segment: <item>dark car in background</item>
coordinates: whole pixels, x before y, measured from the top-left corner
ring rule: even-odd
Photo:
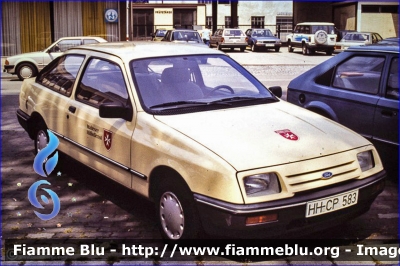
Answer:
[[[168,30],[165,34],[165,35],[161,41],[167,42],[182,43],[201,44],[205,45],[200,35],[196,30],[182,29],[174,29],[172,30]]]
[[[398,65],[399,45],[364,45],[350,48],[299,76],[290,82],[287,93],[287,101],[320,114],[354,130],[373,142],[378,149],[386,167],[398,171],[398,155],[399,141],[398,136],[399,104]]]
[[[246,30],[245,34],[247,35],[246,40],[252,51],[254,52],[261,49],[273,49],[276,51],[274,52],[279,52],[281,45],[281,40],[274,35],[269,29],[261,29],[258,28],[254,29],[250,29]]]

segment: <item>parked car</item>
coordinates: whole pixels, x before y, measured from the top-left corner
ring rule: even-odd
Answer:
[[[320,114],[354,130],[374,143],[377,147],[387,167],[398,166],[398,152],[399,144],[398,135],[399,109],[398,60],[399,50],[398,46],[368,45],[352,47],[299,76],[290,82],[287,93],[287,101]]]
[[[281,45],[281,40],[274,35],[269,29],[248,29],[245,33],[247,37],[246,40],[252,51],[254,52],[260,49],[273,49],[277,52],[279,52]]]
[[[400,40],[400,38],[398,37],[388,37],[390,38],[386,38],[378,42],[380,44],[391,44],[398,45]]]
[[[336,43],[335,48],[336,51],[342,51],[352,46],[362,45],[369,44],[373,44],[377,43],[383,39],[378,33],[372,32],[348,32],[341,40],[341,41]]]
[[[241,29],[233,28],[226,28],[222,29],[218,29],[210,38],[210,47],[217,47],[218,51],[224,48],[229,48],[232,50],[236,49],[234,48],[239,48],[241,52],[244,52],[247,46],[246,37],[246,36]]]
[[[155,32],[151,34],[152,38],[152,41],[161,41],[164,37],[167,31],[167,29],[156,29],[156,31]]]
[[[294,48],[301,48],[304,55],[312,54],[316,51],[324,51],[328,55],[332,55],[334,50],[337,36],[335,32],[335,27],[333,23],[319,22],[305,22],[297,24],[295,28],[293,33],[286,36],[286,38],[289,52],[293,52]]]
[[[37,52],[25,53],[8,57],[6,58],[3,72],[6,72],[10,74],[17,75],[20,80],[23,80],[28,78],[35,77],[41,69],[42,69],[53,60],[58,57],[64,52],[68,49],[79,45],[97,43],[104,42],[108,42],[104,39],[99,37],[78,36],[76,37],[65,37],[61,38],[42,51]]]
[[[352,32],[358,32],[355,30],[344,30],[336,29],[335,27],[335,31],[337,35],[337,37],[336,41],[339,42],[347,33]]]
[[[316,114],[281,100],[272,93],[281,94],[282,88],[274,87],[269,90],[243,67],[223,52],[202,46],[156,42],[120,42],[76,47],[67,51],[41,71],[37,78],[25,80],[22,85],[17,114],[19,122],[33,140],[36,152],[46,147],[49,135],[54,134],[60,139],[59,150],[154,202],[161,233],[167,239],[193,238],[203,229],[209,234],[244,238],[309,232],[333,226],[366,211],[383,188],[385,174],[378,154],[371,143],[356,133]]]
[[[166,42],[183,43],[196,44],[200,44],[204,45],[204,43],[200,35],[196,30],[184,29],[174,29],[172,30],[168,30],[165,34],[161,41]]]

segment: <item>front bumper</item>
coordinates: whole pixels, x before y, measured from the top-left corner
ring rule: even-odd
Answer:
[[[220,47],[225,48],[245,48],[247,47],[247,43],[220,43]]]
[[[194,194],[203,227],[206,233],[213,235],[228,237],[245,238],[258,238],[278,236],[294,236],[306,234],[332,227],[350,219],[354,218],[369,210],[370,206],[377,196],[383,191],[386,171],[382,171],[377,174],[363,180],[353,180],[322,189],[308,192],[298,193],[294,197],[287,199],[275,201],[244,205],[233,204],[213,199],[198,194]],[[305,217],[307,202],[339,194],[343,192],[354,190],[358,189],[359,193],[358,203],[350,207],[310,218]],[[278,221],[248,226],[246,226],[246,218],[269,214],[277,214]]]
[[[4,72],[6,72],[10,74],[14,74],[15,72],[15,66],[13,65],[4,65],[3,73]]]

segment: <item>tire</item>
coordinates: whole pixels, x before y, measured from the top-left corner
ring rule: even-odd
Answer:
[[[256,45],[252,44],[251,47],[251,51],[253,52],[257,52],[257,48]]]
[[[46,147],[49,141],[49,137],[47,132],[47,128],[43,123],[39,123],[35,129],[34,136],[34,142],[35,154],[36,154],[41,150]]]
[[[292,46],[290,40],[288,43],[288,51],[289,53],[293,52],[294,48]]]
[[[327,56],[328,55],[332,55],[333,54],[333,50],[331,49],[327,50],[326,51]]]
[[[222,50],[222,48],[218,42],[217,44],[217,48],[218,50]]]
[[[200,224],[193,196],[191,192],[183,182],[176,182],[176,180],[167,178],[159,187],[155,202],[160,232],[163,238],[169,240],[192,239],[197,237],[200,229]]]
[[[278,48],[275,48],[275,52],[279,52],[280,50],[279,46]]]
[[[245,47],[243,47],[239,49],[241,50],[239,51],[244,52],[245,51]]]
[[[21,81],[28,78],[35,77],[37,74],[37,70],[35,66],[33,64],[29,63],[23,63],[19,65],[16,71],[18,77]]]
[[[319,44],[323,44],[327,42],[328,38],[328,37],[327,33],[323,30],[319,30],[315,33],[314,37],[315,43]]]
[[[302,51],[303,55],[306,55],[310,54],[310,50],[309,49],[305,43],[303,43],[302,47]]]

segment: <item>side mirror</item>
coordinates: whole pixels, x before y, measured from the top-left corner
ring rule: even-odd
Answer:
[[[129,107],[119,102],[112,102],[108,103],[100,104],[99,109],[99,116],[103,118],[120,118],[124,119],[128,121],[132,120],[132,116],[133,116],[132,112],[132,108]]]
[[[281,98],[282,96],[282,88],[279,86],[271,86],[273,87],[269,87],[269,89],[276,97]]]

